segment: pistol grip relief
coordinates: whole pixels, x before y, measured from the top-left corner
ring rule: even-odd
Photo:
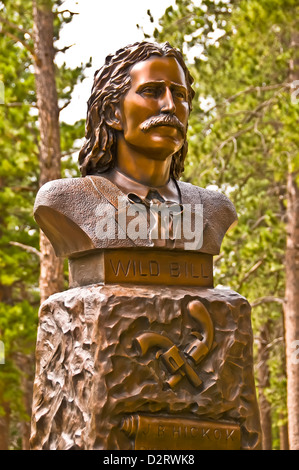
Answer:
[[[199,300],[195,300],[190,302],[187,306],[188,311],[191,317],[197,321],[201,327],[201,339],[198,338],[198,332],[191,333],[197,337],[185,351],[186,355],[194,360],[195,364],[197,364],[207,355],[211,348],[213,344],[214,336],[214,329],[212,321],[209,313],[205,306]]]

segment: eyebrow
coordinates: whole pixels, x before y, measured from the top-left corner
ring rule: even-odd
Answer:
[[[146,86],[157,85],[165,85],[166,82],[163,80],[157,80],[155,81],[147,81],[142,84],[139,85],[136,91],[138,91],[142,90],[142,88]],[[176,83],[177,82],[171,82],[171,86],[176,88],[181,89],[187,92],[187,87],[184,86],[184,85]]]

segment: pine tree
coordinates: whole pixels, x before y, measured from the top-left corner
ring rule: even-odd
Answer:
[[[74,150],[74,141],[84,136],[84,120],[80,121],[71,126],[60,122],[58,149],[60,153],[48,154],[48,160],[44,162],[45,152],[41,158],[42,150],[41,126],[46,136],[49,131],[41,121],[40,113],[47,113],[47,104],[38,100],[34,65],[37,61],[36,72],[42,67],[38,42],[33,31],[33,5],[31,0],[13,1],[9,0],[0,2],[0,23],[3,33],[0,39],[0,80],[4,86],[4,103],[0,105],[0,147],[1,151],[0,172],[0,229],[1,233],[0,250],[0,340],[5,344],[5,364],[0,365],[0,448],[28,448],[31,408],[32,383],[34,372],[34,355],[37,324],[37,314],[40,302],[39,278],[42,255],[39,245],[39,230],[33,218],[33,206],[36,193],[40,185],[48,179],[64,174],[65,167],[74,177],[78,172],[69,156]],[[59,68],[52,62],[52,68],[55,72],[56,92],[60,108],[65,106],[70,102],[73,89],[78,80],[84,79],[84,66],[71,70],[64,64]],[[71,20],[72,15],[64,16],[61,0],[52,3],[53,34],[50,47],[56,54],[60,52],[53,48],[63,25]],[[61,166],[61,171],[52,174],[52,161],[57,158],[54,168]],[[38,7],[49,6],[49,2],[40,2]],[[60,110],[56,108],[56,118]]]

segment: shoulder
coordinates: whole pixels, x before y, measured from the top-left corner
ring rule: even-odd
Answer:
[[[235,220],[237,219],[237,214],[234,206],[230,199],[226,195],[219,191],[206,189],[189,183],[182,182],[178,182],[179,187],[182,195],[183,202],[187,202],[202,203],[207,216],[220,212],[221,212]]]
[[[220,217],[220,220],[231,220],[231,224],[232,223],[237,220],[237,215],[235,207],[231,201],[226,195],[219,191],[199,188],[201,197],[206,213],[206,217],[212,217],[213,213]]]
[[[84,250],[92,249],[94,245],[90,237],[86,232],[85,228],[80,222],[82,218],[82,214],[86,212],[88,203],[85,202],[89,199],[84,197],[84,193],[92,193],[92,188],[89,182],[83,178],[67,178],[49,181],[41,187],[37,194],[34,206],[34,217],[39,226],[51,242],[57,256],[63,256]]]
[[[39,190],[36,197],[34,209],[35,210],[40,206],[46,206],[55,208],[63,206],[65,202],[67,202],[75,196],[76,198],[83,191],[87,189],[88,185],[88,181],[83,178],[67,178],[63,179],[53,180],[44,184]]]
[[[34,209],[34,218],[51,243],[57,256],[68,256],[99,248],[107,248],[117,244],[117,240],[103,239],[98,237],[98,225],[99,214],[105,214],[114,221],[118,201],[117,196],[123,194],[112,183],[102,176],[87,176],[83,178],[69,178],[50,181],[41,187],[37,194]]]
[[[198,204],[202,204],[203,214],[203,242],[202,251],[213,254],[218,254],[224,236],[227,231],[236,224],[238,218],[234,205],[226,195],[218,191],[202,188],[189,183],[179,182],[179,186],[182,196],[182,203]]]

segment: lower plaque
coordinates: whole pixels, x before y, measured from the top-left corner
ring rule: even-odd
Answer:
[[[239,450],[241,447],[240,441],[241,439],[239,426],[231,423],[219,422],[202,421],[191,419],[171,417],[153,417],[133,415],[124,419],[122,430],[135,439],[135,450]]]

